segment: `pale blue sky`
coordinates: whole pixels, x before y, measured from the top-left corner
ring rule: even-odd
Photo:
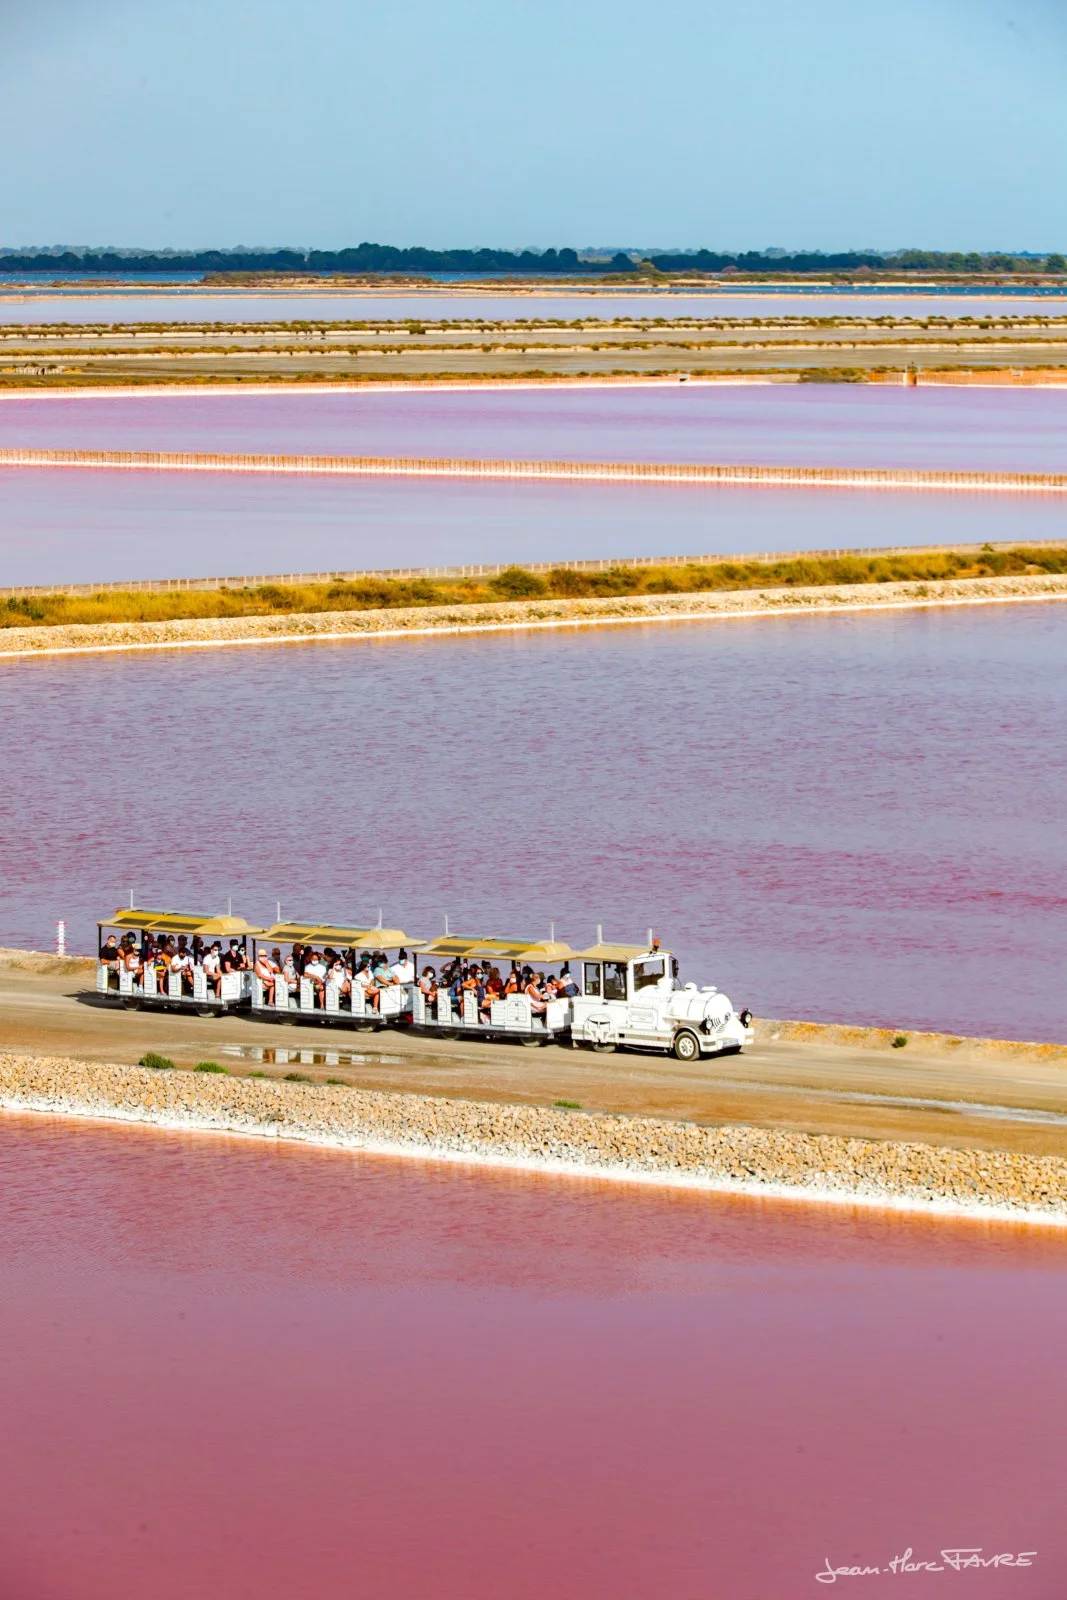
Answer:
[[[436,245],[705,245],[724,248],[815,247],[1067,248],[1067,4],[1050,0],[659,0],[302,0],[0,0],[0,244],[176,245],[410,243]]]

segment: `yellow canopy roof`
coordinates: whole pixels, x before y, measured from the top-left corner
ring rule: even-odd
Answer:
[[[510,960],[532,959],[551,961],[566,959],[575,954],[568,945],[561,941],[474,935],[448,934],[431,941],[424,947],[423,954],[427,956],[465,956],[473,954],[491,955]]]
[[[579,958],[591,961],[610,961],[625,962],[642,957],[652,957],[664,954],[662,949],[652,950],[648,945],[636,946],[617,944],[601,943],[584,950],[573,953]]]
[[[260,930],[251,926],[243,918],[225,915],[210,916],[130,908],[124,908],[116,912],[111,918],[103,920],[97,925],[102,928],[133,929],[144,932],[209,936],[239,936],[259,934]]]
[[[330,925],[281,922],[262,932],[259,936],[265,940],[276,940],[282,943],[299,942],[303,944],[364,947],[387,950],[400,947],[421,949],[423,941],[409,937],[402,930],[378,927],[364,928]]]

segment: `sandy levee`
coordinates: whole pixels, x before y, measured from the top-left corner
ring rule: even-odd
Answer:
[[[507,633],[513,631],[658,624],[806,615],[870,613],[928,608],[1051,602],[1067,599],[1067,574],[1032,576],[704,592],[587,599],[542,599],[496,603],[256,616],[7,628],[0,631],[0,658],[109,653],[117,651],[409,638],[442,635]]]

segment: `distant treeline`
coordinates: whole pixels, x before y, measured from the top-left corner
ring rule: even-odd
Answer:
[[[1046,257],[911,250],[891,252],[796,253],[770,252],[721,253],[707,250],[653,255],[636,260],[620,251],[609,259],[584,260],[571,248],[516,252],[486,248],[474,250],[436,250],[365,243],[339,251],[262,250],[216,250],[181,252],[29,251],[0,254],[0,272],[94,272],[113,275],[162,272],[344,274],[459,272],[463,273],[566,274],[636,273],[649,267],[663,273],[717,273],[794,274],[839,272],[913,272],[959,274],[1067,273],[1067,262],[1059,252]]]
[[[0,271],[20,271],[129,273],[190,271],[195,272],[377,273],[471,272],[564,273],[634,271],[634,262],[620,251],[612,260],[582,261],[574,249],[514,252],[490,249],[440,251],[419,247],[405,248],[367,243],[337,251],[240,251],[211,250],[190,252],[128,253],[105,251],[24,252],[0,255]]]
[[[697,271],[715,273],[732,270],[748,273],[811,273],[871,271],[892,272],[913,271],[960,274],[989,274],[1049,272],[1060,273],[1067,271],[1067,261],[1058,253],[1043,257],[1014,256],[1002,253],[933,252],[910,249],[890,253],[848,252],[833,254],[817,252],[785,253],[773,252],[719,253],[706,250],[648,256],[649,262],[661,272],[670,273]]]

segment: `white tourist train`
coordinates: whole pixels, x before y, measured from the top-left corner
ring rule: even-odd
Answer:
[[[751,1012],[735,1010],[729,998],[715,987],[680,983],[677,960],[649,933],[645,945],[606,944],[599,928],[596,944],[578,951],[560,941],[449,933],[427,942],[388,927],[284,922],[258,929],[233,916],[210,918],[130,908],[99,924],[98,992],[105,1000],[122,1005],[190,1009],[203,1016],[244,1009],[262,1020],[304,1022],[369,1030],[398,1025],[432,1037],[513,1040],[529,1045],[567,1044],[603,1052],[624,1048],[674,1054],[682,1062],[743,1050],[752,1039]]]

